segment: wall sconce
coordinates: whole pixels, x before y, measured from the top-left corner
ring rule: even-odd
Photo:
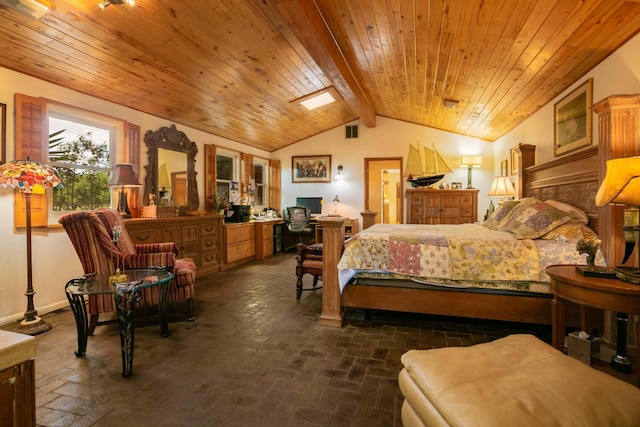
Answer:
[[[107,183],[107,187],[121,187],[117,209],[124,218],[131,218],[131,213],[128,206],[127,195],[125,191],[125,187],[141,187],[141,185],[138,181],[133,170],[133,166],[130,164],[115,164],[110,181]]]
[[[468,167],[468,184],[467,189],[473,189],[472,182],[472,168],[477,168],[481,166],[481,162],[482,160],[481,156],[461,156],[461,167]]]
[[[338,171],[335,176],[335,180],[339,181],[343,180],[342,172],[343,168],[343,166],[342,165],[338,165],[337,168]]]
[[[98,4],[99,9],[103,11],[110,5],[119,5],[126,4],[131,7],[135,5],[135,0],[106,0],[99,3]]]
[[[506,176],[495,176],[493,180],[491,187],[488,193],[488,197],[500,197],[498,204],[504,203],[505,197],[510,197],[516,195],[514,187],[510,179]]]

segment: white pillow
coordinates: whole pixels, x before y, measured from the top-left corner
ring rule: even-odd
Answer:
[[[550,205],[569,214],[571,218],[583,224],[588,224],[589,219],[586,213],[580,209],[572,205],[562,202],[555,200],[551,199],[544,202]]]

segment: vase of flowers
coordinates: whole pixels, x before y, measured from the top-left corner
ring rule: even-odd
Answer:
[[[208,203],[208,209],[217,213],[221,215],[225,215],[225,212],[230,209],[230,204],[227,195],[214,193],[214,194],[210,196]]]

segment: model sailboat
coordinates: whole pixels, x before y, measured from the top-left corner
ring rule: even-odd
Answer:
[[[406,172],[408,176],[407,180],[414,188],[432,185],[441,180],[446,173],[452,171],[432,145],[432,149],[416,145],[410,144],[406,165]]]

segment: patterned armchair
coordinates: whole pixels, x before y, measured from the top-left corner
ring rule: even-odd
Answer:
[[[142,268],[156,266],[173,268],[174,279],[170,287],[168,298],[169,302],[188,301],[189,320],[194,320],[193,305],[196,266],[191,258],[175,259],[178,252],[176,245],[172,242],[145,244],[134,244],[126,230],[121,215],[113,209],[101,209],[96,211],[85,211],[68,213],[59,219],[66,231],[79,257],[85,274],[93,273],[106,274],[112,273],[117,265],[124,266],[124,269]],[[113,295],[93,295],[89,297],[88,312],[90,316],[88,334],[92,335],[96,326],[107,322],[98,322],[99,314],[116,311]],[[142,289],[139,305],[150,305],[159,303],[159,289],[155,287]],[[121,235],[116,245],[112,240],[113,228],[115,224],[121,226]]]

